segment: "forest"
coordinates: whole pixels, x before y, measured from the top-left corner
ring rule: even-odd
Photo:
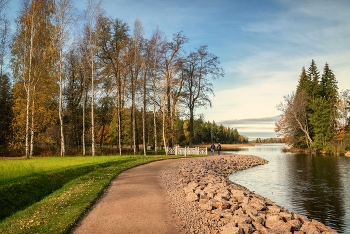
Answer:
[[[310,66],[307,71],[303,66],[295,92],[284,97],[284,103],[280,103],[278,108],[282,113],[280,120],[277,122],[275,130],[278,136],[283,137],[286,142],[294,148],[303,149],[328,153],[342,154],[350,150],[350,119],[348,115],[350,108],[350,90],[343,90],[339,94],[336,77],[328,63],[325,64],[322,75],[319,71],[314,60],[312,60]]]
[[[158,150],[168,146],[181,145],[206,144],[212,142],[233,143],[248,142],[247,137],[239,135],[238,131],[215,123],[205,122],[204,117],[195,112],[198,107],[211,107],[210,97],[214,94],[212,82],[224,76],[224,71],[217,56],[211,53],[205,44],[188,53],[184,48],[189,43],[189,39],[181,30],[168,37],[157,27],[147,39],[141,21],[136,18],[131,30],[129,25],[122,20],[107,17],[99,1],[88,0],[84,14],[79,16],[71,0],[23,0],[17,14],[15,31],[10,33],[10,23],[7,17],[7,8],[8,0],[0,0],[0,37],[1,42],[0,99],[1,104],[0,135],[0,155],[8,155],[15,156],[24,155],[28,158],[40,155],[91,155],[132,153],[137,154],[146,154],[147,149]]]

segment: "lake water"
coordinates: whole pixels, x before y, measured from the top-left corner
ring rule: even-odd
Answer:
[[[246,170],[237,172],[231,175],[229,179],[234,182],[244,186],[258,194],[268,198],[277,204],[286,208],[291,211],[301,214],[311,219],[315,219],[323,223],[341,233],[350,233],[350,158],[342,156],[333,156],[313,155],[285,153],[280,150],[285,146],[281,144],[266,144],[249,147],[245,147],[230,153],[256,155],[269,161],[269,163]]]

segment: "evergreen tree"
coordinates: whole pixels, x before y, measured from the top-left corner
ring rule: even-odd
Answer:
[[[310,94],[311,84],[311,79],[310,81],[309,77],[306,72],[305,67],[303,67],[300,76],[298,83],[296,94],[297,92],[297,94],[301,92],[301,91],[305,91],[308,94]]]
[[[337,90],[338,90],[337,83],[335,76],[333,72],[329,67],[328,63],[326,63],[324,69],[320,83],[320,92],[321,96],[325,98],[330,104],[335,105],[337,102],[338,93]]]
[[[319,72],[314,60],[312,60],[311,64],[308,70],[307,75],[310,82],[310,86],[308,92],[309,97],[313,98],[311,99],[318,97],[320,94],[320,85],[319,87],[320,76]]]
[[[309,120],[313,130],[313,136],[314,142],[313,146],[317,149],[322,149],[328,141],[329,142],[333,137],[334,133],[334,129],[336,125],[337,112],[338,92],[337,82],[334,75],[333,71],[329,67],[328,63],[326,63],[323,72],[322,77],[319,83],[319,89],[317,97],[316,97],[310,101],[310,105],[311,113],[309,113]]]
[[[315,149],[322,149],[326,144],[328,142],[332,139],[333,135],[333,125],[331,124],[332,120],[331,115],[332,107],[324,97],[320,97],[313,99],[312,102],[311,101],[310,106],[312,110],[312,114],[308,115],[310,124],[313,126],[313,143],[311,147]]]
[[[9,140],[9,136],[11,136],[11,132],[12,110],[12,105],[11,90],[11,86],[9,77],[6,75],[4,75],[0,77],[0,111],[1,115],[0,122],[0,146],[7,146],[8,140]]]

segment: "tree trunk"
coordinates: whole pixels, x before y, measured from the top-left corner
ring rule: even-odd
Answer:
[[[34,122],[35,106],[35,102],[33,97],[32,105],[32,109],[31,122],[31,128],[30,145],[30,150],[29,154],[31,158],[33,156],[34,144]],[[33,95],[34,97],[34,92],[33,91]]]
[[[34,27],[34,16],[32,16],[31,19],[30,41],[29,60],[28,78],[27,91],[27,108],[26,115],[27,113],[26,120],[26,158],[29,159],[31,154],[31,151],[29,147],[29,124],[30,104],[32,96],[31,96],[32,76],[32,61],[33,53]]]
[[[82,125],[83,125],[82,128],[82,142],[83,151],[82,153],[84,157],[86,154],[85,136],[85,114],[86,116],[85,111],[86,108],[87,94],[85,90],[84,95],[83,108]],[[84,79],[84,89],[86,89],[85,84],[85,76]]]
[[[168,155],[166,140],[165,121],[165,115],[166,117],[165,111],[166,113],[165,108],[166,110],[165,105],[165,103],[162,103],[163,108],[161,109],[163,109],[162,114],[162,128],[163,142],[166,155]],[[162,101],[165,102],[165,100]]]
[[[189,135],[189,147],[192,147],[193,146],[194,132],[194,111],[192,107],[190,110],[189,130],[190,134]]]
[[[102,125],[102,130],[100,140],[100,149],[102,155],[102,150],[103,140],[104,136],[105,124]]]
[[[91,148],[92,156],[95,156],[95,134],[94,117],[94,70],[94,62],[92,62],[91,65],[91,71],[92,69],[91,76],[92,74],[91,83],[91,135],[92,139],[91,140]]]
[[[121,136],[122,133],[121,126],[122,117],[121,112],[121,86],[119,83],[118,102],[118,141],[119,155],[123,154],[122,153],[122,149]]]
[[[157,154],[157,149],[158,151],[157,146],[157,126],[156,115],[157,117],[156,112],[156,104],[154,101],[153,110],[153,115],[154,131],[154,146],[155,154]]]
[[[92,48],[92,45],[90,45],[90,50],[91,68],[91,150],[92,156],[95,156],[95,138],[94,113],[94,52]],[[92,32],[90,32],[90,43],[92,40]]]
[[[134,156],[136,153],[136,123],[135,106],[135,99],[134,95],[135,97],[134,90],[134,85],[132,82],[132,105],[131,110],[132,126],[132,138],[133,146],[133,150]]]
[[[142,115],[143,133],[143,146],[144,156],[146,156],[146,124],[146,77],[147,71],[146,71],[144,76],[143,83],[143,106]]]
[[[60,155],[61,157],[65,156],[65,147],[64,132],[63,127],[64,129],[63,123],[62,104],[63,100],[62,94],[63,90],[62,69],[62,50],[60,50],[60,54],[59,69],[59,111],[60,129],[61,140],[60,145],[61,146]]]
[[[30,108],[31,94],[30,90],[31,90],[30,86],[28,84],[27,90],[27,94],[26,111],[26,125],[25,142],[25,150],[26,158],[28,159],[30,158],[29,137],[29,118]]]

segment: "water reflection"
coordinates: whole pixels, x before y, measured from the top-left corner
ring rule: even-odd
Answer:
[[[283,206],[292,211],[300,213],[308,217],[322,222],[338,231],[340,233],[350,233],[350,196],[349,185],[350,177],[349,173],[350,169],[350,158],[315,155],[310,155],[283,153],[281,150],[282,145],[264,145],[252,147],[246,147],[244,151],[232,152],[242,154],[251,154],[259,156],[268,160],[268,164],[233,174],[230,177],[231,180],[240,184],[259,194],[269,198],[278,204]]]

